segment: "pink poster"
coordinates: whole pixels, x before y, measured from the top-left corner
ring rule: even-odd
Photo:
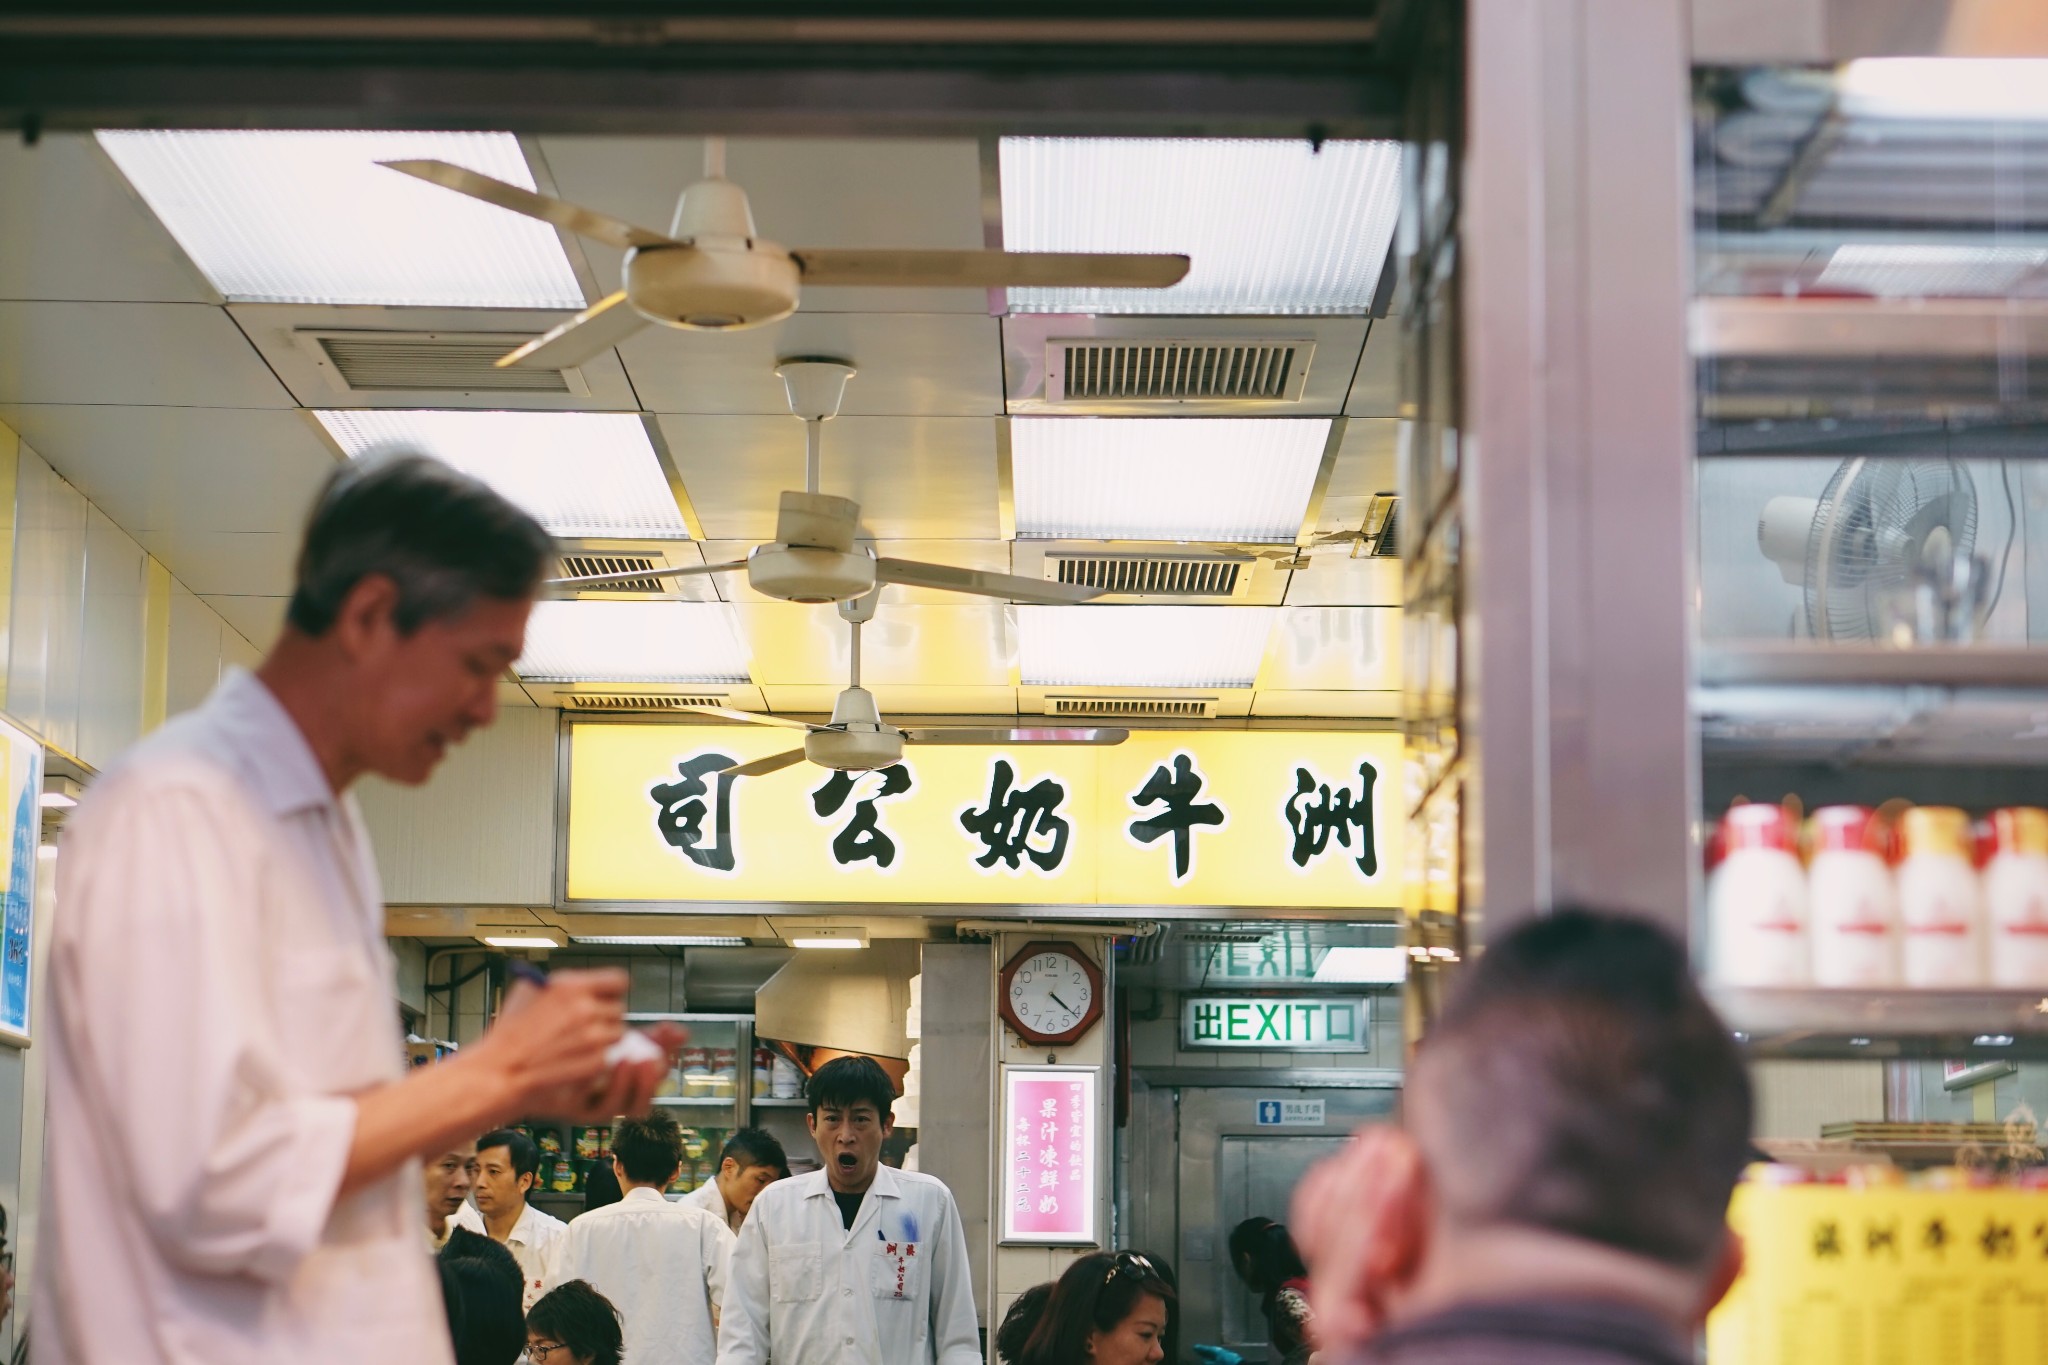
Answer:
[[[1092,1245],[1096,1241],[1094,1228],[1098,1150],[1095,1098],[1097,1072],[1093,1067],[1006,1068],[1003,1112],[1005,1125],[1003,1241],[1063,1245]]]

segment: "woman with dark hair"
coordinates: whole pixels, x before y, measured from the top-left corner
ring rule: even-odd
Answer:
[[[521,1308],[523,1274],[511,1252],[488,1237],[457,1226],[437,1257],[457,1365],[514,1365],[520,1354],[524,1335]]]
[[[1025,1346],[1041,1318],[1054,1288],[1053,1282],[1043,1282],[1022,1292],[1007,1310],[993,1339],[994,1355],[1004,1365],[1020,1365]]]
[[[1164,1342],[1171,1329],[1177,1306],[1174,1291],[1147,1257],[1134,1252],[1095,1253],[1076,1260],[1055,1284],[1051,1297],[1023,1349],[1019,1365],[1155,1365],[1164,1359]]]
[[[1260,1216],[1246,1220],[1233,1229],[1228,1242],[1232,1265],[1240,1279],[1261,1298],[1261,1312],[1267,1321],[1269,1337],[1280,1365],[1306,1365],[1313,1353],[1307,1269],[1285,1226]]]
[[[553,1289],[534,1304],[526,1319],[526,1354],[532,1365],[620,1365],[623,1348],[621,1320],[614,1306],[585,1280],[570,1280]]]

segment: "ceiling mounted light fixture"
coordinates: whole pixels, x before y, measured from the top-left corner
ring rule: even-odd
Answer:
[[[1017,417],[1009,422],[1017,536],[1027,538],[1293,543],[1300,529],[1331,430],[1329,418],[1131,418]]]
[[[571,538],[688,539],[688,530],[640,417],[631,413],[449,410],[323,410],[314,415],[348,456],[356,459],[381,448],[416,450],[478,479],[533,515],[554,535]]]
[[[513,668],[519,676],[532,681],[638,683],[748,683],[748,656],[732,620],[730,607],[723,603],[585,600],[537,602],[528,623],[525,652]]]
[[[1863,293],[1881,298],[2002,296],[2011,292],[2022,280],[2048,264],[2048,249],[2013,247],[1899,243],[1895,244],[1845,244],[1835,249],[1814,284],[1822,291]]]
[[[1410,950],[1392,946],[1337,946],[1329,949],[1314,973],[1313,980],[1319,984],[1398,984],[1405,980]]]
[[[855,950],[869,947],[869,938],[865,931],[856,927],[816,926],[789,933],[785,941],[793,948],[817,950]]]
[[[1095,686],[1249,688],[1255,684],[1278,608],[1262,607],[1136,606],[1065,607],[1018,606],[1020,681],[1027,686]]]
[[[1189,255],[1192,265],[1184,281],[1166,289],[1010,288],[1009,307],[1019,313],[1337,315],[1369,313],[1381,278],[1401,202],[1401,145],[1391,141],[1327,141],[1314,148],[1303,139],[1002,138],[999,151],[1004,242],[1010,251],[1170,251]]]
[[[444,159],[532,190],[535,181],[514,135],[505,132],[227,131],[101,131],[97,140],[195,264],[229,301],[358,305],[582,309],[587,302],[554,229],[388,172],[378,161],[408,158]]]
[[[2048,121],[2048,58],[1885,57],[1853,60],[1842,67],[1835,80],[1839,109],[1851,117],[1937,120],[1971,120],[2027,122]]]
[[[744,937],[695,935],[591,935],[571,934],[571,941],[578,946],[684,947],[745,947],[749,941]]]
[[[569,937],[564,931],[545,925],[529,924],[525,925],[479,925],[475,932],[480,941],[491,947],[514,949],[551,949],[565,947]]]

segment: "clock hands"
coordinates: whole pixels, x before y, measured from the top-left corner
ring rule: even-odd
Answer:
[[[1062,1009],[1070,1013],[1074,1012],[1071,1006],[1067,1005],[1055,992],[1049,992],[1050,999]]]

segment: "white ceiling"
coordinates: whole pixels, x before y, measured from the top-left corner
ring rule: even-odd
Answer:
[[[280,626],[300,522],[314,489],[340,455],[304,409],[354,405],[580,407],[644,412],[678,479],[709,559],[734,559],[772,533],[778,492],[802,483],[803,437],[772,368],[786,354],[840,354],[860,368],[823,440],[823,490],[856,498],[878,553],[1006,571],[1037,572],[1006,540],[1001,419],[1029,407],[1046,337],[1176,326],[1182,335],[1256,334],[1312,338],[1317,346],[1303,403],[1276,415],[1348,415],[1311,532],[1355,530],[1373,493],[1394,488],[1396,321],[1335,318],[1159,320],[996,318],[982,290],[808,289],[795,317],[731,336],[646,329],[589,367],[589,397],[499,395],[437,402],[336,394],[304,363],[291,329],[325,327],[526,333],[553,318],[505,311],[234,304],[221,301],[89,136],[50,134],[33,147],[0,144],[0,419],[259,646]],[[788,245],[979,247],[992,240],[981,146],[972,141],[740,139],[729,144],[728,173],[748,189],[761,235]],[[1225,714],[1389,717],[1397,712],[1399,562],[1349,559],[1340,547],[1317,552],[1306,569],[1259,568],[1279,612],[1256,689],[1226,701]],[[1000,713],[1033,706],[1044,690],[1019,688],[1014,610],[1003,604],[893,587],[864,639],[864,675],[886,708],[906,713]],[[547,138],[525,140],[541,188],[664,231],[678,191],[702,166],[697,138]],[[760,694],[774,710],[824,711],[846,675],[846,628],[830,610],[769,601],[728,576],[693,584],[732,603]],[[617,287],[619,253],[572,240],[569,258],[594,296]]]

